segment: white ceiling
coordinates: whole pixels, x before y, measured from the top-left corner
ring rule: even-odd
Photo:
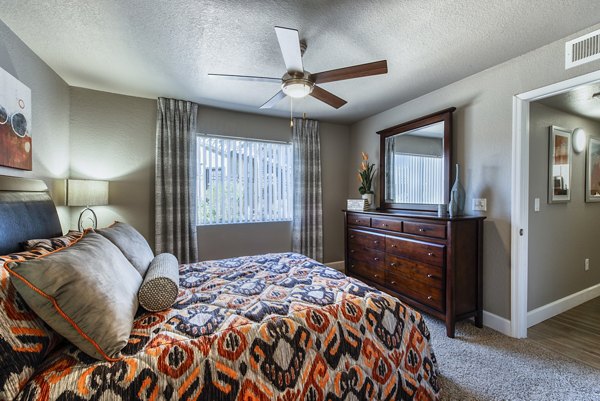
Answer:
[[[275,110],[264,111],[257,108],[279,90],[277,83],[226,81],[208,78],[207,73],[241,74],[280,77],[285,71],[273,26],[295,27],[308,44],[303,64],[308,71],[316,72],[384,59],[388,60],[389,74],[323,84],[324,88],[349,101],[338,111],[310,97],[294,103],[294,110],[325,121],[350,123],[387,109],[600,22],[598,0],[466,0],[462,1],[428,0],[295,1],[291,0],[110,0],[78,1],[0,0],[1,19],[70,85],[123,94],[152,98],[160,96],[188,99],[203,104],[241,111],[282,116],[289,115],[289,102],[282,101]]]
[[[550,107],[569,113],[583,117],[589,118],[600,122],[600,83],[595,83],[578,87],[570,91],[539,100],[538,102]],[[599,97],[591,97],[595,94],[599,94]]]

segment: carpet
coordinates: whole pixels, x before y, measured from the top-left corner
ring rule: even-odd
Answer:
[[[456,339],[446,338],[444,322],[425,315],[427,324],[431,332],[433,348],[439,364],[441,389],[441,399],[447,401],[463,401],[472,400],[493,401],[532,400],[585,401],[600,400],[600,371],[589,366],[545,349],[527,339],[513,339],[488,328],[478,329],[470,321],[458,322],[456,329]],[[597,343],[590,346],[598,347]]]

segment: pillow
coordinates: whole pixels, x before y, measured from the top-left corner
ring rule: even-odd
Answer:
[[[46,239],[34,239],[28,240],[23,242],[22,245],[25,251],[27,251],[36,248],[42,248],[46,250],[51,251],[68,246],[79,239],[84,233],[74,230],[70,230],[67,234],[63,236]]]
[[[179,290],[179,265],[175,256],[168,253],[164,253],[158,255],[152,260],[138,293],[139,304],[148,311],[155,312],[164,310],[170,308],[175,302],[177,298]]]
[[[142,280],[140,276],[115,245],[101,235],[91,232],[86,232],[81,239],[70,246],[30,261],[7,263],[14,285],[19,293],[33,310],[52,328],[88,355],[97,359],[115,361],[120,358],[120,351],[127,343],[138,306],[137,293]]]
[[[5,262],[16,261],[23,261],[37,258],[50,252],[44,249],[34,249],[30,251],[0,256],[0,400],[13,400],[20,391],[22,387],[30,378],[37,368],[60,340],[60,336],[45,324],[27,305],[14,286],[8,271],[4,266]]]
[[[115,222],[109,227],[95,231],[110,240],[113,244],[117,246],[142,277],[144,277],[151,261],[153,260],[154,254],[148,243],[142,235],[134,228],[128,224],[120,222]]]

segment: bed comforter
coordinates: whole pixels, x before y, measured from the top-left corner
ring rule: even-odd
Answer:
[[[19,400],[258,400],[280,401],[303,400],[433,400],[438,398],[439,389],[435,356],[431,349],[429,332],[421,315],[396,299],[302,255],[291,253],[281,253],[205,262],[180,266],[180,296],[173,308],[159,313],[140,312],[136,318],[129,342],[123,351],[123,359],[115,364],[93,360],[71,345],[65,345],[50,355],[18,396]]]

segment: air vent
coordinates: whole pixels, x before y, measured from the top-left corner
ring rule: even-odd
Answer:
[[[565,68],[567,69],[600,59],[600,30],[595,31],[565,43]]]

